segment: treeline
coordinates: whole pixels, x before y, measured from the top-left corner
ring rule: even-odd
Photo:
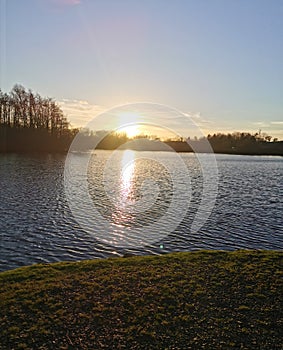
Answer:
[[[95,131],[91,131],[87,129],[81,129],[79,133],[77,134],[75,143],[74,148],[77,151],[82,151],[95,149],[113,150],[121,146],[126,143],[130,140],[125,133],[110,132],[103,130]]]
[[[219,133],[211,135],[209,134],[207,138],[213,148],[214,152],[219,153],[219,152],[226,153],[254,154],[283,154],[283,142],[278,141],[278,139],[266,134],[260,131],[254,134],[243,132],[238,132],[225,134]]]
[[[50,98],[45,98],[30,90],[27,91],[22,85],[15,85],[10,93],[3,93],[0,89],[0,151],[4,152],[49,151],[64,151],[68,150],[70,144],[77,130],[70,130],[68,122],[62,111],[56,102]]]
[[[260,131],[254,134],[246,132],[237,132],[225,134],[221,133],[218,133],[197,139],[196,136],[193,140],[189,138],[186,140],[182,138],[178,140],[166,140],[166,143],[175,150],[179,152],[193,152],[191,151],[204,152],[207,150],[207,140],[209,143],[213,151],[217,153],[252,155],[283,155],[283,142],[266,134]]]
[[[77,146],[79,150],[93,149],[95,144],[97,149],[107,149],[111,150],[119,147],[122,149],[144,150],[165,151],[169,149],[163,146],[164,144],[168,146],[173,150],[177,152],[208,152],[208,141],[214,153],[265,155],[283,155],[283,142],[279,141],[264,133],[259,132],[254,134],[243,132],[228,133],[228,134],[219,133],[200,138],[179,138],[169,139],[162,141],[157,137],[153,137],[149,135],[138,135],[130,139],[126,134],[112,133],[108,133],[105,131],[92,132],[88,130],[83,130],[78,135],[78,139]],[[102,140],[98,143],[98,139]]]

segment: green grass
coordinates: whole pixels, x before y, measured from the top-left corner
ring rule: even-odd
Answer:
[[[0,349],[201,349],[282,349],[283,340],[282,335],[282,252],[266,251],[239,251],[233,252],[211,251],[180,253],[158,256],[136,257],[38,265],[18,269],[0,274]]]

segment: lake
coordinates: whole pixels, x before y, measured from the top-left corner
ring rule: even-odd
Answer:
[[[96,151],[92,154],[80,153],[70,155],[73,168],[77,166],[78,173],[69,177],[70,183],[66,191],[65,155],[36,155],[0,154],[1,201],[0,234],[1,239],[0,270],[6,270],[30,264],[83,259],[117,257],[126,253],[139,254],[159,254],[178,251],[191,251],[201,249],[283,249],[282,198],[283,158],[279,157],[257,156],[215,155],[218,173],[217,188],[213,185],[212,180],[206,181],[203,175],[201,164],[195,155],[190,153],[177,154],[169,152],[147,152],[117,151],[115,158],[112,151]],[[76,198],[82,180],[80,170],[89,158],[89,163],[84,180],[89,194]],[[203,216],[208,218],[198,230],[192,229],[198,215],[199,221]],[[203,161],[209,165],[213,155],[204,155]],[[95,213],[90,210],[91,205],[96,209]],[[206,185],[206,196],[202,194]],[[75,198],[71,205],[70,198]]]

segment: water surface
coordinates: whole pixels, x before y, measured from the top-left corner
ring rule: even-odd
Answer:
[[[135,254],[157,254],[176,251],[189,251],[199,249],[283,249],[282,204],[282,188],[283,160],[279,157],[223,155],[216,155],[219,176],[217,200],[209,219],[199,232],[193,234],[190,228],[199,207],[202,192],[203,180],[200,165],[195,156],[189,153],[180,155],[189,172],[191,187],[191,197],[190,206],[183,220],[171,234],[153,244],[124,249],[113,246],[110,242],[98,240],[80,227],[70,211],[64,190],[64,173],[65,155],[22,155],[12,154],[0,155],[1,200],[0,235],[0,271],[34,263],[119,256],[129,251]],[[164,215],[170,205],[174,191],[174,184],[167,169],[160,162],[149,159],[150,152],[144,152],[144,160],[140,159],[132,166],[128,167],[122,178],[119,172],[120,163],[112,162],[112,173],[104,174],[104,170],[111,153],[110,151],[96,151],[91,158],[87,174],[90,197],[102,216],[113,224],[128,227],[145,227]],[[144,210],[133,212],[122,205],[130,205],[143,199]],[[160,152],[159,156],[174,165],[174,153]],[[150,185],[155,184],[159,188],[158,196],[153,196]],[[96,226],[97,232],[103,232],[103,227]],[[181,176],[176,186],[183,186]],[[104,188],[105,181],[108,182],[108,193]],[[85,157],[85,154],[76,154],[76,157]],[[120,160],[127,151],[121,152]],[[167,227],[160,227],[164,231]],[[145,184],[149,181],[150,187]]]

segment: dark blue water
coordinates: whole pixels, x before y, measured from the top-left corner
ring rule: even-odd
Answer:
[[[104,227],[98,224],[93,229],[98,233],[99,239],[80,226],[70,209],[64,189],[64,177],[65,155],[22,155],[10,154],[0,156],[1,199],[0,204],[0,270],[6,270],[35,263],[88,259],[123,255],[128,251],[138,254],[157,254],[176,251],[187,251],[199,249],[283,249],[282,197],[283,159],[279,157],[223,155],[216,155],[219,176],[216,202],[208,220],[198,232],[192,232],[191,226],[199,209],[202,196],[203,178],[200,166],[194,154],[181,154],[182,160],[187,167],[190,175],[191,189],[191,197],[190,206],[183,219],[173,231],[155,242],[149,244],[141,239],[141,244],[124,248],[113,245],[105,233],[105,241],[101,240]],[[94,204],[105,219],[120,227],[146,227],[166,214],[176,187],[182,185],[182,180],[174,183],[165,167],[152,159],[139,160],[134,169],[129,168],[121,178],[115,164],[113,164],[113,185],[113,190],[120,188],[119,196],[131,204],[143,198],[144,212],[124,212],[123,204],[111,203],[111,196],[104,191],[103,183],[108,180],[111,190],[112,178],[103,177],[103,170],[111,152],[97,151],[90,164],[88,175],[89,194]],[[146,178],[156,181],[159,187],[158,197],[154,197],[149,189],[140,190],[143,182]],[[160,156],[174,163],[173,156],[165,153]],[[168,224],[175,221],[175,217],[168,217]],[[159,227],[160,232],[166,231],[166,225]],[[147,199],[155,203],[147,207]],[[152,152],[143,152],[148,155]]]

